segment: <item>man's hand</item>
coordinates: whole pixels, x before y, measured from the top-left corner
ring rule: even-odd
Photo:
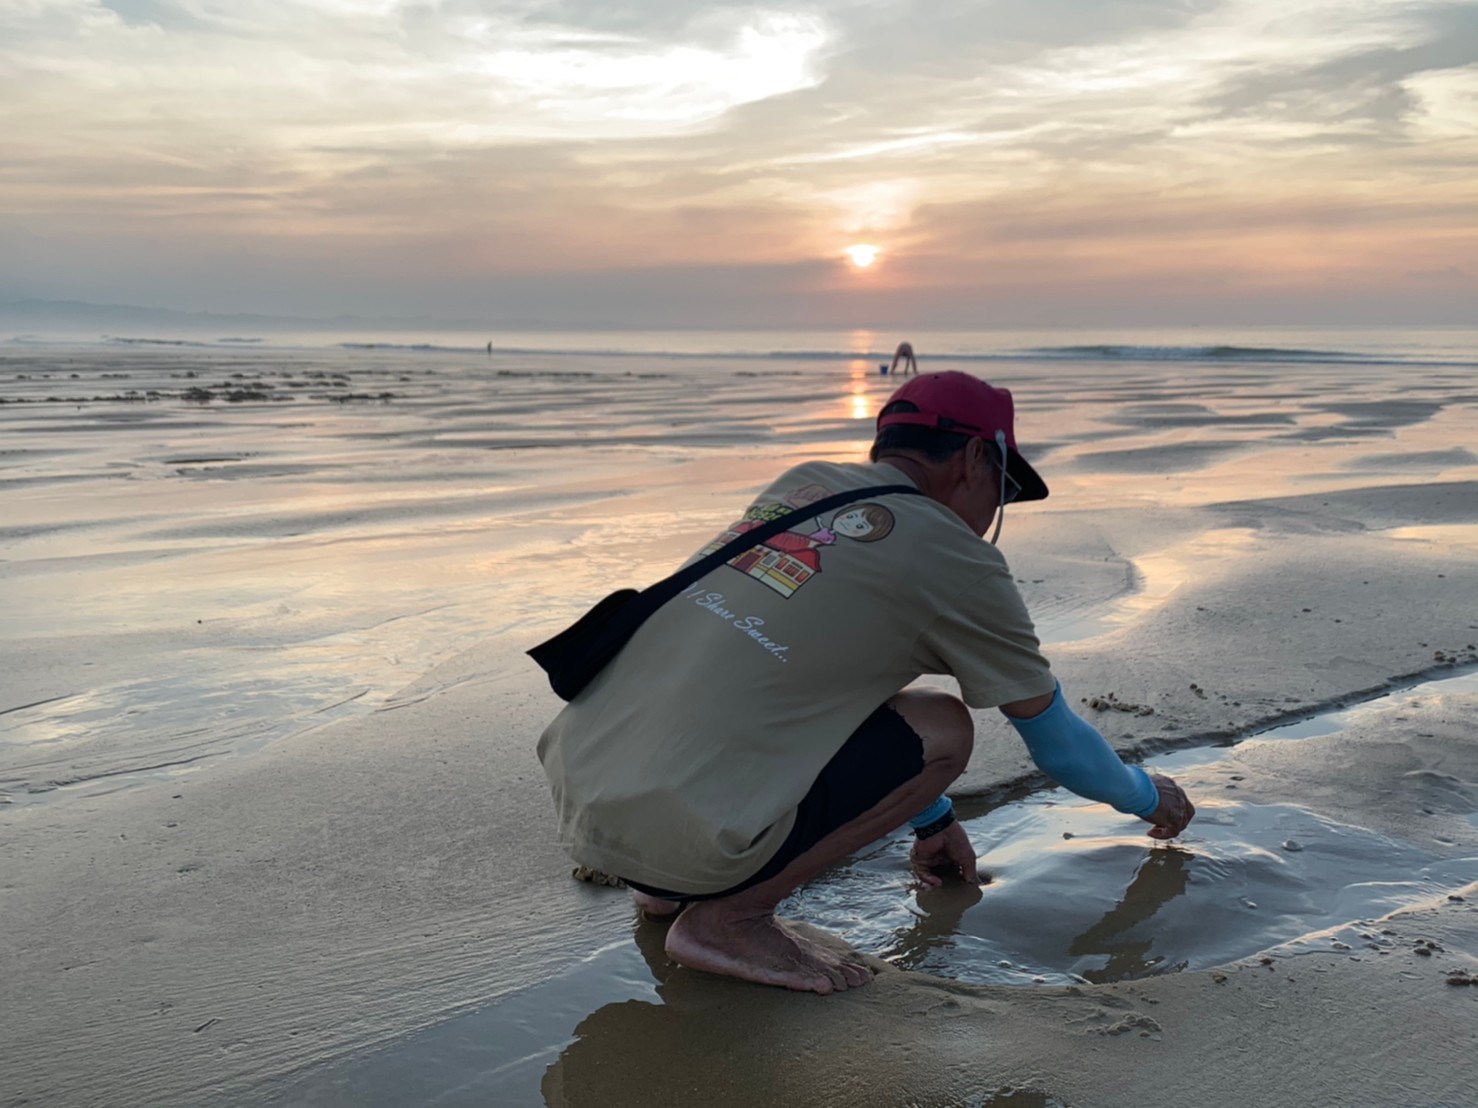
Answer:
[[[926,839],[915,840],[909,860],[914,874],[923,884],[938,887],[944,881],[934,870],[938,868],[955,869],[967,883],[980,884],[975,852],[961,823],[953,822],[941,832]]]
[[[1146,818],[1153,825],[1146,833],[1151,837],[1167,841],[1180,834],[1195,815],[1195,808],[1184,792],[1170,777],[1150,773],[1150,778],[1158,790],[1160,802],[1156,810]]]

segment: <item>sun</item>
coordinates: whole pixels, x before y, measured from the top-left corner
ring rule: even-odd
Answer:
[[[844,251],[855,268],[864,269],[873,265],[877,260],[881,252],[879,247],[870,244],[858,243],[846,247]]]

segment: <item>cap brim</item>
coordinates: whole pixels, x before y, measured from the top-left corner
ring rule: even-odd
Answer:
[[[1020,492],[1016,498],[1017,502],[1042,500],[1048,497],[1049,491],[1044,481],[1022,455],[1014,449],[1008,448],[1007,474],[1020,486]]]

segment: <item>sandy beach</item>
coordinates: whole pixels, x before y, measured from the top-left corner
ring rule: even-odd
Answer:
[[[1018,352],[949,360],[1015,392],[1021,447],[1053,488],[1050,501],[1008,512],[1001,543],[1065,689],[1120,750],[1177,776],[1201,813],[1175,845],[1154,846],[1137,824],[1051,788],[998,717],[979,712],[975,755],[956,797],[991,882],[919,893],[907,885],[902,835],[881,842],[793,897],[788,913],[851,943],[879,970],[871,987],[824,999],[715,979],[667,963],[659,925],[636,921],[624,892],[575,882],[559,848],[534,740],[559,704],[523,653],[614,586],[655,581],[710,537],[777,471],[804,458],[857,459],[891,385],[872,356],[734,353],[690,337],[660,353],[112,346],[0,346],[0,1017],[0,1105],[1076,1105],[1460,1106],[1478,1103],[1478,789],[1478,333],[1442,332],[1420,344],[1367,336],[1333,357],[1311,336],[1118,345],[1021,337]]]

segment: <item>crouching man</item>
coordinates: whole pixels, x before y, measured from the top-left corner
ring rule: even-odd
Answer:
[[[998,707],[1022,737],[1038,767],[1068,789],[1149,822],[1152,837],[1171,839],[1189,823],[1195,809],[1175,782],[1124,764],[1094,728],[1075,714],[1049,668],[1006,562],[995,545],[1006,503],[1046,498],[1047,486],[1016,449],[1011,395],[967,374],[952,372],[913,377],[883,406],[868,463],[805,463],[780,475],[730,528],[691,560],[781,514],[849,490],[879,489],[823,517],[806,518],[729,560],[654,613],[619,654],[552,722],[538,744],[558,812],[560,841],[577,862],[625,878],[639,907],[650,915],[675,915],[665,949],[681,965],[765,984],[825,994],[862,985],[871,977],[863,963],[811,942],[774,915],[777,904],[805,881],[908,822],[915,830],[910,862],[919,881],[937,885],[941,868],[977,882],[976,855],[944,792],[965,771],[973,746],[972,708]],[[950,674],[958,680],[964,701],[938,691],[905,688],[922,674]]]

